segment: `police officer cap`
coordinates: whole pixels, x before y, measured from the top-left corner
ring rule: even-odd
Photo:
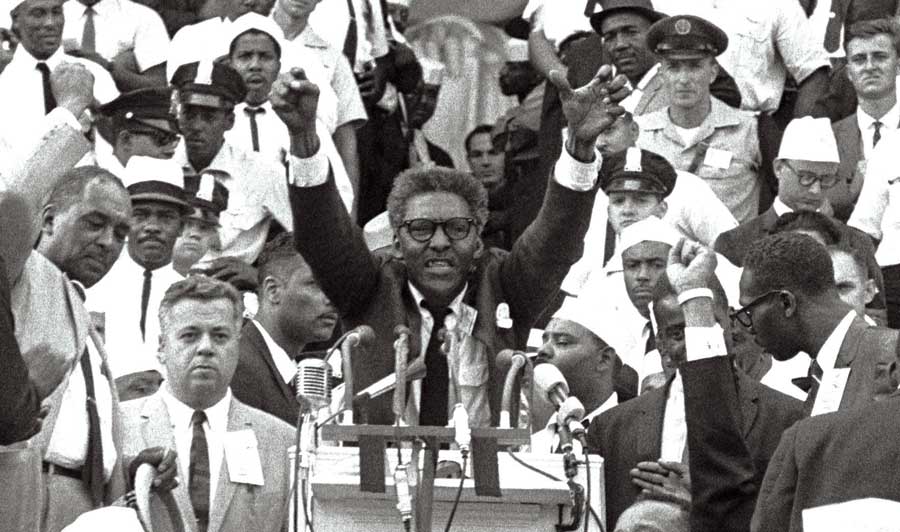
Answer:
[[[665,56],[676,55],[680,57],[699,57],[710,56],[714,57],[719,55],[728,47],[728,38],[724,31],[712,23],[702,18],[689,15],[678,15],[663,19],[653,24],[647,32],[647,47],[658,55]]]
[[[207,170],[198,175],[187,175],[183,176],[185,196],[193,209],[193,211],[188,217],[202,220],[212,224],[219,224],[219,214],[228,208],[229,191],[219,180],[226,177],[227,173],[214,170]]]
[[[192,105],[226,109],[231,109],[236,104],[243,101],[247,94],[247,90],[242,77],[236,70],[225,64],[208,61],[202,61],[180,65],[172,77],[171,83],[176,89],[179,103],[186,105]]]
[[[651,22],[655,22],[667,16],[655,10],[650,0],[593,0],[593,5],[588,4],[588,9],[592,9],[593,13],[585,13],[590,19],[590,23],[593,28],[598,34],[602,34],[601,27],[604,19],[618,12],[635,12],[644,16]]]
[[[143,156],[135,156],[130,158],[125,169],[123,182],[126,186],[130,196],[132,204],[143,201],[150,201],[167,203],[175,205],[185,213],[189,210],[179,178],[182,172],[178,164],[171,160],[161,159]]]
[[[643,192],[657,194],[666,197],[671,193],[675,185],[677,175],[675,170],[665,158],[653,152],[633,147],[604,157],[601,167],[600,185],[602,190],[607,193],[614,192]]]
[[[176,117],[173,111],[172,98],[172,92],[170,88],[157,87],[140,89],[124,93],[115,99],[99,107],[99,111],[107,117],[120,120],[132,120],[140,122],[144,119],[160,119],[170,121],[174,126],[176,122]]]

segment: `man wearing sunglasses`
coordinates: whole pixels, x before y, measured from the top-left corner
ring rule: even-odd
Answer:
[[[744,263],[744,256],[751,244],[774,231],[779,216],[793,211],[812,211],[827,212],[831,209],[826,200],[826,191],[835,185],[839,179],[837,173],[840,160],[837,144],[828,119],[805,117],[791,121],[786,129],[774,167],[779,185],[778,194],[771,207],[762,214],[729,231],[720,234],[715,244],[715,250],[740,268]],[[885,313],[885,304],[882,275],[874,256],[875,251],[871,241],[864,233],[832,218],[842,240],[862,251],[867,258],[869,277],[875,280],[879,292],[868,306],[869,313],[882,318]]]
[[[376,331],[376,339],[366,358],[353,359],[354,389],[358,390],[394,371],[393,332],[398,324],[410,329],[410,358],[424,357],[428,373],[423,381],[412,386],[405,419],[412,424],[444,426],[455,403],[465,404],[472,427],[498,424],[505,368],[496,367],[495,355],[504,348],[524,348],[530,328],[555,295],[568,268],[578,258],[590,215],[601,156],[595,152],[596,138],[623,110],[616,104],[627,95],[624,76],[613,79],[609,67],[604,67],[590,84],[574,91],[559,71],[554,79],[562,95],[571,137],[549,183],[542,211],[509,252],[485,248],[480,235],[487,218],[487,192],[471,174],[441,167],[410,169],[397,177],[388,200],[389,217],[394,232],[392,253],[387,256],[369,254],[360,232],[340,206],[340,200],[320,154],[315,154],[314,132],[292,142],[292,153],[316,170],[295,175],[290,190],[297,246],[347,326],[368,324]],[[311,109],[303,97],[295,105],[272,102],[296,137],[310,125],[305,119],[295,121],[292,116]],[[368,422],[383,424],[395,422],[389,398],[380,398],[367,404]],[[273,91],[277,100],[305,89],[304,82],[294,78],[286,91],[284,79]],[[441,329],[449,347],[447,356],[440,348]]]

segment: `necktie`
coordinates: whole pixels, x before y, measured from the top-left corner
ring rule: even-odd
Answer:
[[[434,320],[425,354],[426,374],[422,382],[419,424],[423,426],[447,426],[448,416],[449,372],[447,358],[440,350],[441,342],[439,332],[444,326],[445,317],[450,313],[449,308],[432,306],[427,302],[423,302],[422,306],[430,312]]]
[[[877,145],[881,138],[880,128],[884,125],[879,121],[875,121],[873,124],[874,129],[873,138],[873,148]]]
[[[195,411],[192,416],[191,421],[193,429],[193,434],[190,452],[189,479],[189,494],[200,532],[206,532],[209,520],[210,494],[210,470],[208,446],[203,424],[208,419],[204,411]]]
[[[646,354],[656,349],[655,337],[655,333],[652,326],[652,322],[648,321],[645,327],[649,332],[647,340],[645,344],[645,354]]]
[[[57,107],[57,103],[53,94],[50,79],[50,70],[48,66],[45,62],[37,62],[36,69],[41,73],[42,79],[42,84],[45,110],[45,114],[47,114]]]
[[[343,53],[350,63],[351,68],[355,68],[355,61],[358,42],[358,36],[356,22],[356,16],[355,9],[353,5],[353,0],[347,0],[348,8],[350,19],[346,37],[343,48]]]
[[[144,271],[143,277],[144,277],[142,288],[141,302],[140,328],[143,340],[145,339],[146,321],[147,309],[151,291],[152,271],[148,269]]]
[[[245,107],[244,111],[248,115],[250,122],[251,138],[253,151],[259,152],[259,140],[258,125],[256,115],[259,114],[265,113],[265,108],[257,108]]]
[[[614,255],[616,240],[616,235],[613,227],[608,220],[606,227],[606,235],[605,240],[604,253],[603,266],[605,266]]]
[[[815,359],[813,359],[810,364],[808,371],[807,376],[792,379],[792,383],[803,391],[808,393],[808,400],[814,400],[815,394],[821,381],[823,375],[823,371],[821,367]]]
[[[88,349],[86,347],[80,361],[81,370],[85,381],[87,399],[86,406],[88,417],[88,439],[87,452],[82,470],[82,479],[87,485],[91,494],[92,502],[95,508],[99,508],[103,504],[104,486],[104,474],[102,440],[99,416],[96,401],[95,388]]]
[[[96,40],[94,16],[96,14],[92,4],[86,6],[85,12],[85,21],[81,43],[81,51],[96,53]]]

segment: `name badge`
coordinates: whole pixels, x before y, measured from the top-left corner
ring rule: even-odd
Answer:
[[[811,416],[834,412],[839,409],[842,398],[850,373],[850,368],[838,368],[830,370],[824,371],[822,379],[811,414]]]
[[[719,169],[726,170],[730,167],[733,155],[730,151],[722,150],[714,148],[708,148],[706,154],[704,161],[704,165]]]
[[[225,458],[231,482],[261,486],[265,485],[258,448],[258,442],[254,432],[249,429],[225,433],[224,448]]]

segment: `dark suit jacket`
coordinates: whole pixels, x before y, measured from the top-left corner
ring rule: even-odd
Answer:
[[[715,251],[721,254],[738,267],[742,267],[744,256],[750,246],[756,241],[768,235],[774,230],[778,217],[772,206],[763,213],[741,224],[735,228],[720,234],[714,245]],[[863,251],[866,257],[869,278],[874,279],[879,292],[867,308],[880,310],[885,308],[884,285],[881,270],[874,257],[875,250],[871,239],[867,234],[836,220],[832,220],[845,242]]]
[[[516,242],[511,252],[487,248],[469,275],[464,301],[478,312],[471,336],[488,357],[486,376],[492,424],[497,425],[505,374],[495,363],[494,356],[503,348],[524,348],[531,326],[557,292],[570,266],[580,257],[596,191],[576,192],[551,181],[543,208],[534,222]],[[402,261],[386,256],[373,255],[367,250],[360,229],[352,224],[340,202],[333,180],[329,178],[326,184],[309,188],[291,187],[289,191],[294,216],[296,245],[309,264],[324,292],[340,311],[344,325],[349,328],[368,323],[377,335],[367,357],[355,357],[352,364],[354,391],[394,372],[393,331],[398,324],[407,325],[412,332],[410,354],[417,357],[420,351],[420,313],[408,289],[408,274]],[[370,423],[391,424],[393,419],[389,394],[372,402],[368,410]],[[496,321],[497,306],[507,303],[513,323],[512,329],[498,327]]]
[[[863,183],[864,175],[857,175],[857,163],[864,159],[862,139],[857,120],[857,115],[855,113],[839,121],[832,123],[832,129],[837,142],[840,161],[838,172],[840,179],[837,185],[827,190],[826,194],[830,201],[834,210],[834,217],[843,222],[849,219]]]
[[[861,498],[876,497],[900,501],[900,444],[900,398],[892,398],[858,409],[844,410],[803,420],[786,431],[772,458],[758,497],[751,528],[755,532],[785,531],[802,532],[802,509]]]
[[[606,412],[593,420],[588,432],[588,446],[604,457],[607,527],[612,530],[620,514],[634,502],[640,490],[632,483],[629,471],[642,461],[656,461],[660,458],[663,417],[668,390],[668,386],[645,393]],[[737,379],[741,419],[741,436],[745,439],[760,481],[783,430],[802,416],[802,403],[761,385],[740,372]],[[695,452],[689,450],[691,459]]]
[[[290,424],[296,426],[300,407],[289,387],[282,378],[266,344],[256,325],[249,321],[243,326],[240,344],[240,358],[230,386],[234,396],[243,403],[273,415]]]

